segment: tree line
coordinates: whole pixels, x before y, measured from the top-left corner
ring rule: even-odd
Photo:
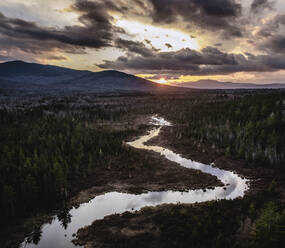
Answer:
[[[0,183],[0,207],[1,215],[8,220],[15,217],[24,216],[40,210],[50,210],[63,203],[70,195],[73,184],[85,177],[95,168],[101,166],[107,166],[110,160],[120,154],[128,151],[122,146],[122,141],[131,131],[114,131],[100,128],[95,126],[89,127],[83,118],[75,118],[71,115],[66,115],[60,118],[57,116],[45,114],[45,108],[38,108],[20,111],[14,111],[0,110]],[[108,117],[106,112],[104,118]]]
[[[232,157],[244,159],[254,165],[261,166],[280,167],[284,169],[285,159],[285,92],[272,92],[274,93],[255,94],[231,98],[221,101],[220,98],[216,99],[199,100],[187,99],[182,101],[174,100],[169,103],[160,104],[162,107],[160,112],[175,123],[181,124],[177,129],[177,137],[182,137],[186,139],[191,139],[198,146],[203,143],[209,144],[213,147],[224,149],[225,153]]]

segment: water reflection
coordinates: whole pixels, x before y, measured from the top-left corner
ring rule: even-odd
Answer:
[[[96,197],[87,203],[81,204],[79,208],[74,208],[69,211],[64,211],[53,220],[51,224],[47,224],[42,227],[42,236],[40,235],[34,240],[37,242],[29,243],[27,238],[20,247],[29,247],[48,248],[52,247],[65,248],[75,248],[71,241],[73,239],[72,234],[77,232],[79,228],[89,225],[95,220],[101,219],[108,215],[130,211],[138,210],[145,206],[155,206],[166,203],[191,203],[202,202],[221,199],[233,199],[238,197],[242,197],[247,189],[247,181],[238,176],[237,174],[184,158],[168,149],[157,146],[148,146],[143,144],[160,133],[161,126],[154,129],[147,134],[132,142],[127,143],[134,148],[149,150],[157,152],[171,161],[175,162],[184,167],[198,170],[215,176],[227,186],[217,187],[213,189],[203,190],[191,190],[183,193],[174,191],[154,192],[150,192],[138,195],[128,194],[124,193],[112,192],[102,195]],[[152,117],[152,124],[160,126],[172,124],[157,116]]]
[[[35,229],[27,238],[27,243],[31,243],[37,245],[41,239],[42,233],[41,229],[39,228],[40,229]]]
[[[71,217],[72,217],[68,209],[65,208],[65,209],[60,212],[57,216],[58,220],[60,221],[63,228],[66,229],[67,229],[68,225],[71,221]]]

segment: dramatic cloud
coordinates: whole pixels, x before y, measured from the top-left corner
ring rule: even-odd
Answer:
[[[8,17],[0,12],[0,42],[1,50],[7,52],[15,57],[23,58],[25,53],[30,55],[28,60],[33,61],[37,61],[37,54],[40,61],[44,60],[63,61],[67,60],[63,54],[59,55],[58,53],[79,54],[86,54],[86,48],[94,49],[98,50],[107,47],[112,47],[117,33],[123,32],[123,30],[115,26],[110,22],[114,19],[106,12],[115,7],[106,1],[101,1],[95,2],[82,0],[84,1],[77,1],[69,8],[79,14],[78,24],[70,26],[58,27],[51,27],[41,26],[31,21],[27,21],[17,18]],[[108,8],[104,7],[108,4]],[[53,53],[57,53],[56,55],[51,54]]]
[[[43,41],[55,41],[69,45],[93,48],[97,49],[114,45],[114,39],[117,38],[116,34],[125,32],[112,24],[113,18],[109,12],[112,11],[127,15],[126,13],[134,14],[137,12],[132,10],[128,7],[129,1],[102,1],[78,0],[70,7],[75,11],[80,14],[79,21],[81,25],[66,26],[62,29],[54,28],[49,28],[40,26],[35,23],[15,18],[9,18],[0,12],[0,33],[5,36],[21,39],[31,39]],[[194,0],[189,1],[187,0],[150,0],[153,9],[148,8],[145,14],[150,16],[154,22],[166,22],[177,21],[177,18],[181,17],[187,22],[192,22],[199,26],[209,27],[222,30],[227,30],[228,34],[235,36],[241,36],[241,32],[237,27],[232,25],[231,20],[241,14],[241,6],[232,0],[206,0],[202,1]],[[137,8],[146,6],[141,1],[138,0],[133,3]],[[122,41],[118,39],[119,43],[117,47],[122,48]],[[134,48],[129,43],[125,42],[126,47]]]
[[[231,76],[236,73],[246,73],[249,78],[261,78],[264,72],[284,73],[285,41],[285,4],[283,0],[132,0],[65,0],[58,2],[54,0],[47,1],[41,0],[13,0],[0,2],[0,60],[20,59],[93,70],[108,69],[116,69],[137,74],[145,74],[147,78],[159,78],[162,74],[164,78],[179,79],[181,75],[206,75],[210,76],[219,75],[227,75]]]
[[[147,57],[138,56],[128,57],[123,56],[118,58],[116,61],[106,61],[98,66],[105,68],[114,68],[120,70],[129,70],[130,72],[137,71],[143,71],[144,73],[155,74],[159,73],[164,74],[199,75],[224,75],[239,72],[270,72],[285,69],[285,61],[282,56],[276,56],[260,55],[256,56],[249,53],[245,55],[239,54],[224,53],[213,47],[206,47],[199,52],[189,49],[185,49],[175,52],[165,52],[154,55],[151,57],[147,56]]]
[[[81,22],[85,24],[85,26],[67,26],[63,29],[47,28],[41,27],[36,24],[32,22],[28,22],[20,19],[9,18],[0,13],[0,33],[6,36],[25,40],[26,39],[31,39],[43,41],[55,41],[66,44],[71,45],[82,46],[86,47],[99,48],[107,46],[112,38],[112,32],[114,31],[111,24],[104,22],[104,19],[99,19],[95,20],[87,15],[83,15],[80,19]]]
[[[222,31],[226,33],[231,36],[235,36],[239,37],[242,36],[242,31],[237,22],[236,23],[236,18],[240,16],[242,12],[241,5],[235,2],[235,0],[202,0],[204,1],[196,0],[149,0],[152,2],[153,6],[152,18],[155,23],[173,23],[177,22],[181,19],[186,22],[190,26],[192,25],[217,31]]]
[[[138,54],[146,57],[154,55],[152,53],[156,51],[153,48],[152,50],[148,48],[143,44],[145,43],[140,42],[136,42],[129,40],[118,39],[115,41],[116,47],[117,47],[121,49],[125,50],[128,52]]]
[[[257,34],[259,37],[259,42],[256,43],[259,49],[262,50],[266,51],[269,53],[284,53],[285,51],[285,15],[276,15],[276,16],[269,20],[266,24],[261,27]]]
[[[235,0],[202,0],[204,1],[196,0],[150,0],[154,7],[154,20],[159,22],[160,21],[173,21],[177,19],[179,15],[186,19],[192,19],[192,15],[196,15],[198,14],[205,16],[214,16],[218,18],[235,17],[241,14],[241,5],[236,3]]]
[[[257,12],[265,9],[272,9],[274,4],[274,1],[262,0],[254,0],[251,5],[251,9],[253,12]]]
[[[285,36],[275,36],[271,41],[270,39],[271,46],[272,44],[272,49],[277,52],[281,52],[284,53],[285,51]]]

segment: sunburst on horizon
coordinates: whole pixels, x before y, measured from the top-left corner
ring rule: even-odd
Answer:
[[[166,84],[167,82],[167,80],[163,77],[162,77],[158,80],[156,80],[154,81],[160,84]]]

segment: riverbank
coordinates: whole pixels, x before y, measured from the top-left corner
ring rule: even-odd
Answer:
[[[282,211],[282,207],[270,208],[279,204],[274,201],[276,194],[267,192],[263,194],[259,193],[251,196],[246,196],[242,199],[214,201],[196,204],[169,204],[156,207],[147,207],[134,213],[127,212],[119,215],[114,215],[106,217],[102,220],[95,221],[91,226],[85,227],[79,230],[73,243],[83,245],[87,248],[99,247],[110,248],[121,248],[125,247],[132,248],[158,247],[167,248],[177,247],[182,248],[192,247],[209,248],[223,247],[250,248],[262,247],[266,248],[273,247],[281,247],[284,242],[284,234],[282,237],[282,229],[277,230],[278,239],[269,241],[264,236],[265,242],[257,234],[257,228],[261,228],[259,222],[261,218],[264,224],[269,220],[264,219],[266,211],[271,211],[271,216],[281,216]],[[276,225],[277,220],[271,220],[271,225]]]
[[[222,186],[223,184],[217,180],[217,178],[199,171],[183,168],[153,152],[136,151],[137,157],[132,161],[126,158],[120,158],[110,165],[110,169],[104,170],[97,169],[93,175],[83,182],[93,186],[81,192],[75,197],[71,199],[70,205],[75,206],[88,201],[96,196],[113,191],[125,193],[138,194],[144,193],[150,191],[164,191],[168,190],[181,191],[187,191],[191,189],[202,189],[211,188],[215,186]],[[123,168],[121,164],[129,163],[129,169]],[[139,167],[138,163],[145,164]]]
[[[128,151],[133,155],[127,157],[126,154],[117,157],[110,162],[107,167],[103,168],[99,167],[93,170],[87,177],[80,180],[75,184],[72,190],[72,195],[74,195],[67,204],[66,211],[71,208],[79,205],[88,201],[96,196],[112,191],[136,194],[140,194],[150,191],[164,191],[169,190],[180,191],[184,191],[192,189],[201,189],[212,188],[216,186],[222,185],[216,177],[194,170],[184,168],[166,159],[154,152],[146,151],[139,151],[123,144]],[[34,234],[41,233],[40,230],[41,225],[52,220],[56,215],[60,215],[60,211],[56,211],[51,214],[38,215],[28,219],[22,224],[17,224],[11,228],[7,228],[4,237],[9,237],[10,243],[3,247],[15,247],[25,238],[29,232],[31,238]],[[137,128],[137,133],[145,132],[146,128],[152,128],[151,126],[147,127],[144,125]],[[133,140],[135,137],[127,137],[126,140]]]
[[[263,205],[267,202],[274,202],[279,210],[284,209],[285,190],[285,178],[275,166],[270,169],[254,167],[241,160],[236,160],[224,155],[225,151],[220,150],[212,144],[201,143],[205,138],[200,138],[199,141],[183,137],[183,124],[178,124],[171,127],[164,127],[159,135],[148,144],[159,144],[181,154],[185,157],[208,164],[214,162],[217,167],[230,171],[234,171],[251,179],[250,189],[243,199],[237,199],[233,201],[218,201],[196,204],[165,205],[145,208],[140,212],[108,216],[102,220],[95,221],[92,225],[81,230],[78,234],[79,242],[98,247],[208,247],[238,247],[237,243],[246,244],[256,224],[256,218],[263,212]],[[46,214],[36,214],[27,220],[17,220],[13,228],[3,223],[0,237],[0,247],[5,247],[1,242],[4,239],[11,241],[6,247],[17,247],[16,244],[22,241],[27,234],[31,234],[28,238],[36,242],[45,235],[41,231],[42,224],[51,222],[52,218],[61,220],[59,224],[68,225],[69,218],[68,211],[72,206],[77,206],[81,203],[88,202],[91,198],[112,190],[136,194],[150,190],[163,190],[172,189],[183,192],[186,186],[191,189],[208,187],[212,188],[211,184],[219,183],[212,177],[208,178],[194,173],[181,181],[186,172],[183,168],[173,164],[178,171],[169,167],[156,153],[126,149],[130,152],[121,157],[116,154],[111,156],[107,149],[103,149],[104,159],[107,163],[100,164],[100,159],[94,161],[95,169],[82,176],[76,176],[69,190],[71,199],[62,210],[51,211]],[[152,126],[148,126],[150,113],[158,113],[162,116],[166,116],[175,123],[185,123],[198,120],[194,127],[200,127],[199,119],[206,129],[201,133],[206,133],[208,122],[206,118],[210,113],[201,111],[204,103],[211,103],[204,107],[213,113],[217,113],[219,118],[224,115],[226,111],[212,111],[211,106],[220,101],[213,99],[211,92],[210,102],[199,94],[192,96],[187,93],[183,96],[138,97],[132,98],[127,97],[126,102],[121,106],[122,99],[117,99],[114,105],[110,104],[113,100],[100,98],[96,105],[89,102],[84,106],[73,103],[75,99],[57,100],[48,106],[29,107],[27,113],[33,113],[34,118],[30,117],[19,122],[16,118],[17,123],[27,123],[27,135],[32,123],[43,117],[43,124],[50,118],[59,120],[58,124],[48,127],[59,133],[57,129],[66,117],[71,118],[68,124],[80,123],[83,129],[93,129],[98,132],[104,131],[104,137],[110,135],[110,139],[105,144],[112,145],[115,140],[112,131],[126,131],[124,135],[118,138],[127,141],[132,140],[135,131],[135,136],[141,135]],[[92,146],[90,153],[99,152],[98,146]],[[119,140],[117,147],[125,146],[125,142]],[[35,143],[38,148],[39,136],[35,135]],[[25,201],[35,204],[40,201],[36,199],[32,201]],[[83,153],[84,157],[89,154],[87,148]],[[11,122],[9,118],[6,125],[10,128]],[[63,143],[61,139],[57,139],[59,145]],[[25,209],[20,203],[15,205]],[[226,123],[227,117],[220,121]],[[60,132],[64,130],[70,125],[66,125]],[[267,216],[273,216],[274,210]],[[14,173],[9,178],[16,178]],[[281,246],[267,246],[271,247],[283,247]],[[26,174],[21,174],[21,179]],[[96,219],[90,216],[90,220]],[[196,109],[191,107],[197,105]],[[78,150],[76,145],[74,151]],[[84,163],[82,169],[86,168]],[[188,168],[187,173],[191,174]]]
[[[194,140],[185,139],[185,138],[179,135],[179,126],[175,126],[171,127],[163,127],[161,130],[160,135],[154,138],[147,143],[149,145],[157,145],[165,147],[170,149],[188,159],[192,159],[192,160],[207,164],[211,164],[216,167],[230,171],[234,171],[240,175],[245,177],[250,180],[250,189],[245,193],[250,194],[254,194],[266,190],[272,182],[272,181],[276,181],[280,183],[280,186],[285,186],[284,177],[281,173],[276,173],[276,170],[262,167],[253,167],[249,165],[246,161],[235,159],[225,155],[225,151],[211,146],[210,144],[201,143],[197,145]]]
[[[156,145],[171,149],[189,159],[209,164],[214,161],[215,166],[227,170],[234,171],[251,179],[250,185],[251,187],[243,199],[213,201],[205,203],[193,204],[167,204],[156,207],[147,207],[133,213],[126,213],[108,216],[101,220],[94,221],[92,225],[83,228],[78,231],[76,238],[73,242],[88,247],[161,247],[189,247],[189,244],[194,247],[249,247],[252,241],[257,217],[262,213],[261,209],[267,201],[276,200],[282,202],[282,194],[272,182],[274,179],[280,181],[278,177],[272,170],[262,168],[258,169],[248,167],[244,162],[231,159],[223,155],[222,151],[218,151],[206,145],[197,148],[174,135],[176,126],[172,127],[163,127],[159,135],[145,144],[150,145]]]
[[[237,220],[236,216],[242,216],[245,210],[244,206],[237,208],[233,201],[228,201],[224,200],[220,202],[212,202],[187,205],[188,204],[168,205],[163,205],[156,207],[147,207],[135,213],[131,213],[127,212],[120,215],[114,215],[106,217],[102,220],[95,221],[91,226],[80,229],[77,234],[77,238],[73,242],[89,248],[93,247],[116,248],[129,247],[127,248],[164,247],[229,247],[235,236],[240,224]],[[219,242],[219,235],[222,234],[227,237],[227,243],[223,242]],[[216,242],[216,246],[212,245]]]
[[[87,188],[71,199],[68,205],[68,209],[74,206],[78,206],[82,203],[86,202],[95,197],[111,191],[121,192],[135,194],[139,194],[150,191],[163,191],[167,190],[186,191],[190,189],[207,188],[211,188],[214,186],[222,185],[216,178],[198,171],[184,168],[166,159],[154,152],[138,151],[122,144],[133,153],[131,157],[121,156],[110,162],[107,168],[97,168],[74,189],[74,193],[81,188]],[[172,242],[166,242],[168,236],[179,236],[178,232],[171,230],[165,230],[165,222],[169,222],[171,228],[178,225],[187,227],[188,224],[183,222],[183,217],[180,215],[182,211],[184,217],[193,218],[191,226],[197,220],[195,216],[203,216],[201,210],[210,211],[204,206],[220,206],[218,201],[191,205],[187,204],[179,205],[179,209],[174,205],[164,205],[157,208],[147,208],[133,214],[128,213],[119,215],[114,215],[107,217],[102,220],[96,221],[90,226],[79,230],[75,244],[83,244],[87,247],[107,247],[135,247],[137,243],[142,247],[150,247],[154,244],[162,244],[161,248],[175,246]],[[183,155],[189,151],[189,146],[182,143],[183,139],[172,138],[171,135],[175,137],[173,127],[164,127],[159,135],[151,140],[148,144],[157,145],[169,148]],[[198,161],[209,164],[215,155],[214,151],[207,152],[192,149],[191,153],[201,157]],[[231,161],[225,157],[223,165],[226,170],[235,170],[230,165],[238,167],[240,165]],[[246,219],[246,211],[249,207],[248,201],[239,204],[245,205],[242,211]],[[237,229],[239,224],[236,219],[228,225]],[[230,208],[236,213],[239,213],[235,202]],[[236,171],[240,174],[245,171],[242,166]],[[225,215],[230,218],[233,213],[228,213],[224,208]],[[215,162],[216,166],[220,166],[216,161],[223,161],[219,156]],[[216,216],[211,223],[218,222],[218,218]],[[220,201],[223,202],[222,209],[227,205],[226,201]],[[220,232],[226,233],[226,230],[220,228]],[[154,222],[158,219],[162,219],[162,222]],[[231,236],[236,232],[231,229]],[[130,136],[127,140],[134,140]],[[112,236],[108,239],[106,244],[106,238]],[[252,194],[258,191],[251,191]],[[170,215],[166,217],[166,212]],[[197,207],[200,211],[196,212]],[[198,230],[192,230],[194,233]],[[128,163],[128,167],[124,166]],[[147,243],[147,246],[142,245]]]

